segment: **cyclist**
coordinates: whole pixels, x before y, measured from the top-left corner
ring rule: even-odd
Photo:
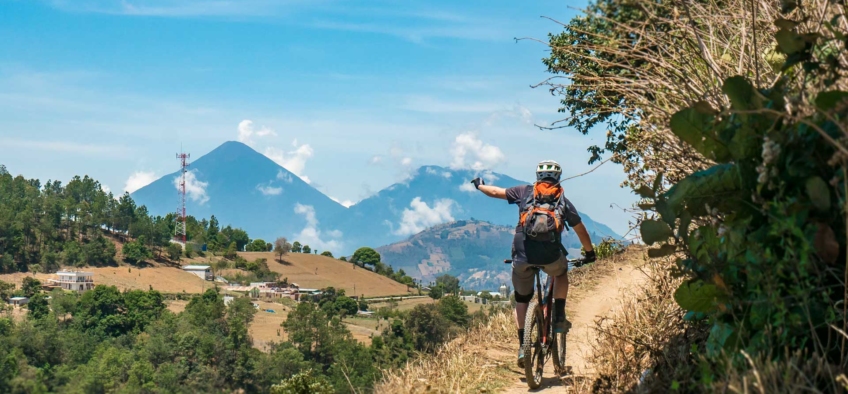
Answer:
[[[504,199],[510,204],[517,204],[519,209],[519,223],[516,228],[512,249],[512,283],[515,290],[516,309],[515,316],[518,329],[519,346],[518,363],[519,367],[523,367],[524,360],[523,347],[525,317],[534,293],[533,272],[530,265],[537,265],[548,275],[556,278],[553,292],[554,302],[554,332],[559,333],[567,331],[570,326],[565,314],[565,301],[568,290],[567,261],[565,249],[561,243],[561,233],[564,229],[563,220],[575,231],[584,249],[584,256],[580,261],[586,263],[595,261],[595,255],[589,234],[573,204],[565,197],[559,184],[562,171],[558,162],[547,160],[539,163],[536,169],[536,184],[504,188],[488,185],[479,177],[471,181],[475,187],[489,197]]]

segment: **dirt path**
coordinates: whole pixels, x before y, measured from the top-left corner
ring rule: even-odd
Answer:
[[[590,384],[593,370],[588,360],[593,332],[590,328],[597,318],[610,314],[619,305],[617,300],[622,291],[638,286],[646,280],[645,275],[631,265],[622,265],[617,267],[608,275],[600,279],[595,286],[573,289],[569,295],[569,304],[567,304],[567,315],[573,325],[567,337],[567,352],[566,365],[572,372],[568,375],[558,378],[553,372],[553,362],[549,359],[546,363],[542,387],[532,392],[557,393],[570,392],[569,388],[582,383]],[[515,353],[517,349],[514,343],[509,346],[502,346],[494,351],[503,359],[508,360],[509,371],[515,375],[514,383],[506,387],[502,392],[508,394],[531,392],[525,382],[523,369],[519,370],[515,364]]]

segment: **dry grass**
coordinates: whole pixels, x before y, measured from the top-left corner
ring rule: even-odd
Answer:
[[[152,289],[167,293],[201,293],[206,290],[214,287],[214,283],[205,281],[195,275],[186,272],[181,269],[152,263],[152,266],[141,268],[125,265],[114,267],[97,267],[71,268],[77,270],[86,271],[94,273],[94,281],[96,285],[116,286],[120,290],[147,290]],[[14,283],[20,288],[21,282],[25,276],[32,276],[31,272],[0,275],[0,281]],[[38,273],[35,277],[45,284],[47,279],[59,279],[55,274]]]
[[[338,289],[344,289],[347,295],[364,295],[368,297],[396,296],[412,294],[406,286],[388,278],[358,267],[354,269],[352,264],[324,256],[311,254],[291,253],[283,257],[283,263],[277,262],[275,254],[268,252],[244,252],[239,254],[249,261],[259,258],[266,258],[269,270],[281,274],[280,278],[288,278],[290,283],[296,283],[303,288],[314,288],[318,289],[332,286]]]
[[[503,363],[491,363],[485,352],[492,344],[503,343],[514,340],[514,321],[512,315],[507,313],[498,313],[489,322],[474,329],[466,335],[456,339],[442,346],[436,354],[429,356],[423,356],[408,364],[405,368],[386,372],[383,379],[375,388],[376,394],[448,393],[491,392],[503,386],[511,377],[504,374]]]
[[[649,260],[643,256],[644,263],[640,268],[648,278],[645,285],[624,296],[617,314],[597,321],[593,329],[596,335],[591,360],[598,375],[592,387],[592,392],[662,392],[667,390],[675,379],[685,387],[693,368],[689,353],[691,343],[702,343],[706,334],[705,330],[683,320],[683,312],[673,299],[673,294],[682,280],[673,278],[668,273],[674,262],[670,259]],[[650,371],[664,371],[658,374]]]

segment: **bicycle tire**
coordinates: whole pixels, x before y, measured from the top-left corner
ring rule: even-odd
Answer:
[[[524,364],[526,381],[530,389],[535,389],[541,386],[544,367],[545,355],[541,344],[542,336],[542,327],[543,321],[542,312],[537,300],[530,301],[525,319],[525,330],[523,343],[525,359]]]
[[[566,371],[566,337],[567,331],[562,333],[553,333],[553,340],[551,344],[551,350],[555,373],[562,376]]]

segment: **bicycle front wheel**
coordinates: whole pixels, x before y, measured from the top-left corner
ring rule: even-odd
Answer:
[[[562,333],[554,333],[551,345],[552,351],[552,357],[554,365],[555,374],[561,375],[566,372],[566,332]]]
[[[543,319],[541,307],[539,306],[538,301],[534,299],[529,304],[525,321],[525,327],[523,344],[525,359],[524,363],[526,380],[530,389],[535,389],[541,386],[544,367],[545,356],[542,344],[542,339]]]

